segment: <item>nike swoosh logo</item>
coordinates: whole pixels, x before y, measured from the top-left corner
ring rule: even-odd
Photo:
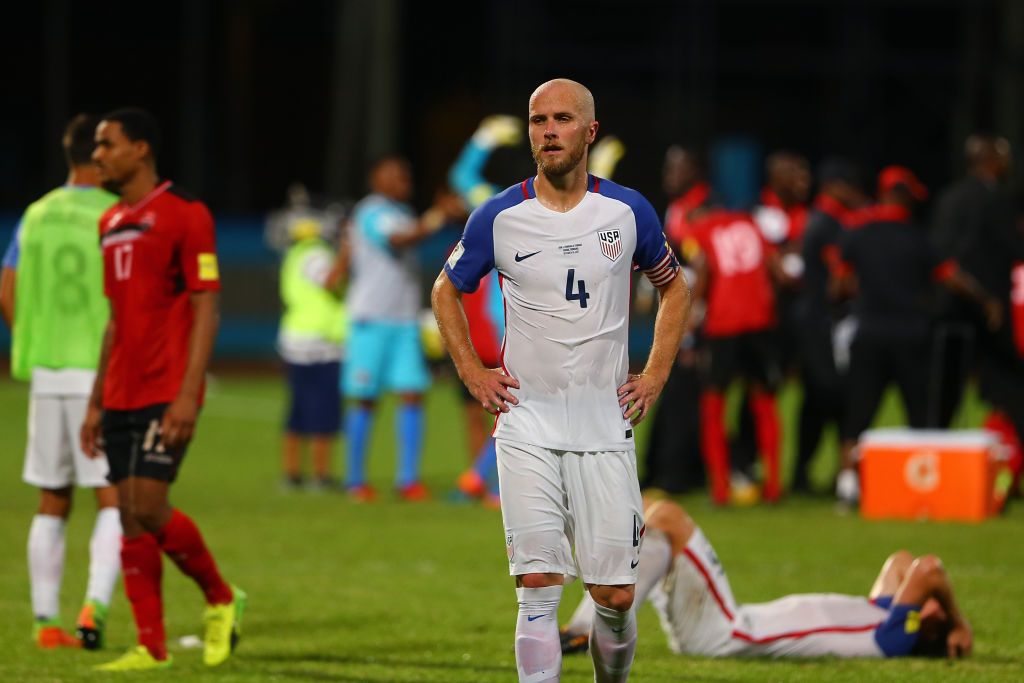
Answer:
[[[631,569],[634,568],[636,568],[639,562],[638,558],[637,560],[631,562],[630,565]]]
[[[534,616],[528,616],[528,621],[531,622],[543,617],[547,616],[549,615],[536,615]]]
[[[625,625],[624,627],[623,627],[619,629],[611,628],[612,632],[618,634],[619,634],[623,633],[626,629]]]
[[[520,256],[518,251],[514,257],[516,262],[520,262],[529,258],[541,252],[540,250],[534,252]]]

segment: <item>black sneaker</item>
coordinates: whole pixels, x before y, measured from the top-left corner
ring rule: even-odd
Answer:
[[[82,648],[90,650],[103,649],[103,636],[107,609],[98,602],[90,600],[83,605],[76,622],[76,638],[81,641]]]
[[[562,628],[559,633],[562,654],[567,655],[587,652],[589,645],[589,634],[573,634]]]

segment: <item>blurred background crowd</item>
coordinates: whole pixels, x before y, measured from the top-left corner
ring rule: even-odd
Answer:
[[[139,26],[131,4],[47,0],[29,7],[0,47],[8,58],[38,53],[9,74],[9,90],[25,95],[0,132],[0,243],[6,245],[24,207],[64,177],[59,134],[72,114],[132,104],[150,108],[165,127],[161,172],[205,199],[216,215],[224,288],[217,361],[221,367],[272,368],[302,362],[282,337],[282,297],[307,295],[283,289],[289,253],[316,241],[318,254],[296,273],[341,299],[359,251],[352,251],[354,206],[368,195],[384,197],[431,227],[400,247],[417,265],[422,305],[470,210],[491,193],[532,173],[529,151],[516,126],[534,86],[561,74],[586,83],[595,94],[603,148],[594,171],[642,191],[663,214],[669,243],[686,265],[698,301],[691,327],[652,425],[644,464],[645,485],[675,493],[708,483],[716,503],[779,498],[784,479],[793,491],[810,491],[808,469],[825,433],[840,442],[835,491],[842,500],[856,501],[852,447],[874,416],[886,386],[898,386],[909,426],[945,428],[954,423],[965,387],[974,382],[993,411],[987,423],[1013,447],[1024,426],[1024,183],[1012,160],[1024,142],[1024,4],[1009,0],[714,2],[555,3],[539,0],[432,5],[397,0],[308,2],[183,0],[163,7],[167,20]],[[651,337],[654,294],[637,282],[631,349],[642,360]],[[780,421],[774,394],[788,381],[804,389],[797,420]],[[314,441],[314,479],[332,487],[331,441]],[[488,497],[486,457],[458,483],[467,495]],[[473,452],[487,453],[486,431],[471,405],[465,419]],[[427,321],[422,338],[433,372],[446,372],[443,355]],[[780,472],[782,429],[793,423],[794,471]],[[297,442],[285,440],[285,480],[298,484]],[[400,485],[416,484],[417,453],[400,454]],[[481,301],[480,315],[493,339],[502,324],[493,302]],[[342,325],[332,317],[337,355],[320,361],[344,363]],[[350,459],[345,468],[350,490],[360,485]]]

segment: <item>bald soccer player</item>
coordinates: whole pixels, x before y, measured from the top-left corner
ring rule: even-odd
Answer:
[[[688,291],[652,206],[639,193],[587,173],[588,151],[598,132],[593,95],[579,83],[559,78],[541,85],[529,99],[528,132],[538,173],[482,204],[471,216],[461,239],[433,287],[433,306],[445,343],[467,388],[486,410],[498,416],[495,431],[501,504],[510,572],[516,579],[519,607],[515,643],[519,681],[559,681],[562,661],[556,615],[565,577],[581,576],[596,604],[591,640],[597,682],[626,681],[636,647],[636,625],[632,607],[643,525],[632,428],[648,414],[664,385],[679,342],[688,307]],[[501,369],[486,369],[472,347],[460,296],[475,291],[482,276],[497,268],[506,305],[506,330]],[[634,264],[646,274],[661,295],[652,348],[644,372],[629,376],[627,347],[630,277]]]

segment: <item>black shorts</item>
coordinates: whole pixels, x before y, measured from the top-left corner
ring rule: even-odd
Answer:
[[[734,380],[739,378],[760,383],[768,390],[775,391],[780,383],[781,374],[778,347],[774,329],[722,337],[705,337],[705,346],[701,366],[703,384],[724,391]]]
[[[104,448],[109,466],[108,480],[113,484],[130,477],[143,477],[171,483],[175,480],[188,446],[182,446],[172,450],[165,449],[160,435],[160,423],[169,404],[162,403],[133,410],[104,410],[102,422]]]

